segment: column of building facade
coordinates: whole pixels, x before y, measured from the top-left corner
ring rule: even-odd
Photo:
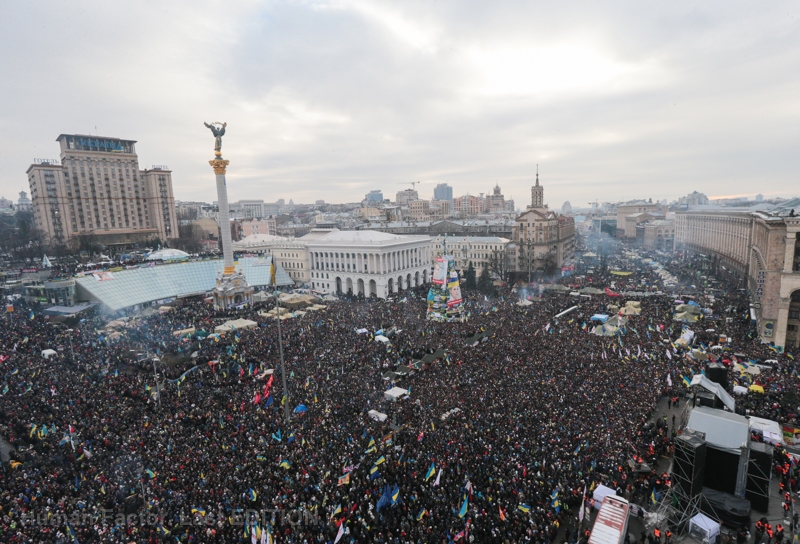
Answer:
[[[792,272],[793,270],[795,248],[797,233],[793,232],[787,232],[785,239],[785,252],[783,264],[783,272]]]

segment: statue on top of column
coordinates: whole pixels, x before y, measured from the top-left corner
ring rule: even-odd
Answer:
[[[204,122],[204,125],[211,130],[215,138],[215,156],[221,158],[221,151],[222,137],[225,133],[225,130],[227,123],[214,122],[210,124]]]

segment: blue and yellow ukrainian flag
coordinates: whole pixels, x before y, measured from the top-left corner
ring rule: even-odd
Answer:
[[[531,507],[529,505],[525,504],[519,504],[518,507],[519,510],[526,513],[530,512]]]
[[[458,517],[462,518],[466,515],[468,507],[468,495],[464,494],[464,499],[459,512]]]
[[[246,493],[246,495],[249,499],[251,502],[255,502],[257,499],[257,493],[251,488],[249,488]]]
[[[430,467],[427,472],[425,476],[425,481],[428,481],[431,477],[435,475],[436,470],[433,462],[432,462]]]
[[[204,516],[206,515],[206,511],[204,509],[197,507],[195,507],[191,509],[191,513],[196,514],[201,514],[199,515]]]

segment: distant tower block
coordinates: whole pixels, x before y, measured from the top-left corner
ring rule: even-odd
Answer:
[[[212,292],[216,309],[227,309],[251,303],[254,288],[248,284],[244,275],[241,271],[237,271],[234,265],[226,181],[226,169],[230,161],[221,159],[221,138],[224,133],[224,124],[214,123],[216,130],[211,129],[216,138],[215,147],[215,159],[208,162],[215,172],[219,207],[219,220],[223,250],[223,259],[224,267],[217,277],[216,285]],[[212,128],[207,123],[207,127]]]

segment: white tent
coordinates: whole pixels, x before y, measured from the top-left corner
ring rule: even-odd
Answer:
[[[386,420],[387,419],[387,415],[383,413],[379,412],[375,410],[369,410],[368,412],[368,416],[373,420],[382,422]]]
[[[55,350],[51,349],[46,349],[41,352],[41,356],[46,359],[48,359],[58,353]]]
[[[384,344],[389,344],[389,338],[385,337],[387,336],[380,335],[376,335],[378,336],[375,336],[374,340],[380,342]]]
[[[225,332],[238,329],[250,329],[256,327],[257,323],[253,321],[245,319],[237,319],[228,321],[219,326],[215,327],[215,332]]]
[[[408,395],[408,390],[398,387],[392,387],[392,388],[384,392],[384,399],[394,401],[400,400]]]
[[[774,445],[781,446],[783,443],[783,434],[781,426],[777,422],[753,416],[749,416],[750,429],[760,431],[763,435],[765,442]]]
[[[720,524],[717,522],[701,513],[699,513],[691,519],[690,522],[689,532],[691,536],[704,543],[708,543],[715,542],[720,530]]]
[[[747,387],[740,386],[736,384],[733,388],[733,392],[736,394],[742,395],[746,395],[749,391]]]
[[[604,485],[600,484],[595,489],[593,492],[592,497],[594,501],[594,508],[599,510],[606,496],[615,496],[616,494],[615,490]]]

